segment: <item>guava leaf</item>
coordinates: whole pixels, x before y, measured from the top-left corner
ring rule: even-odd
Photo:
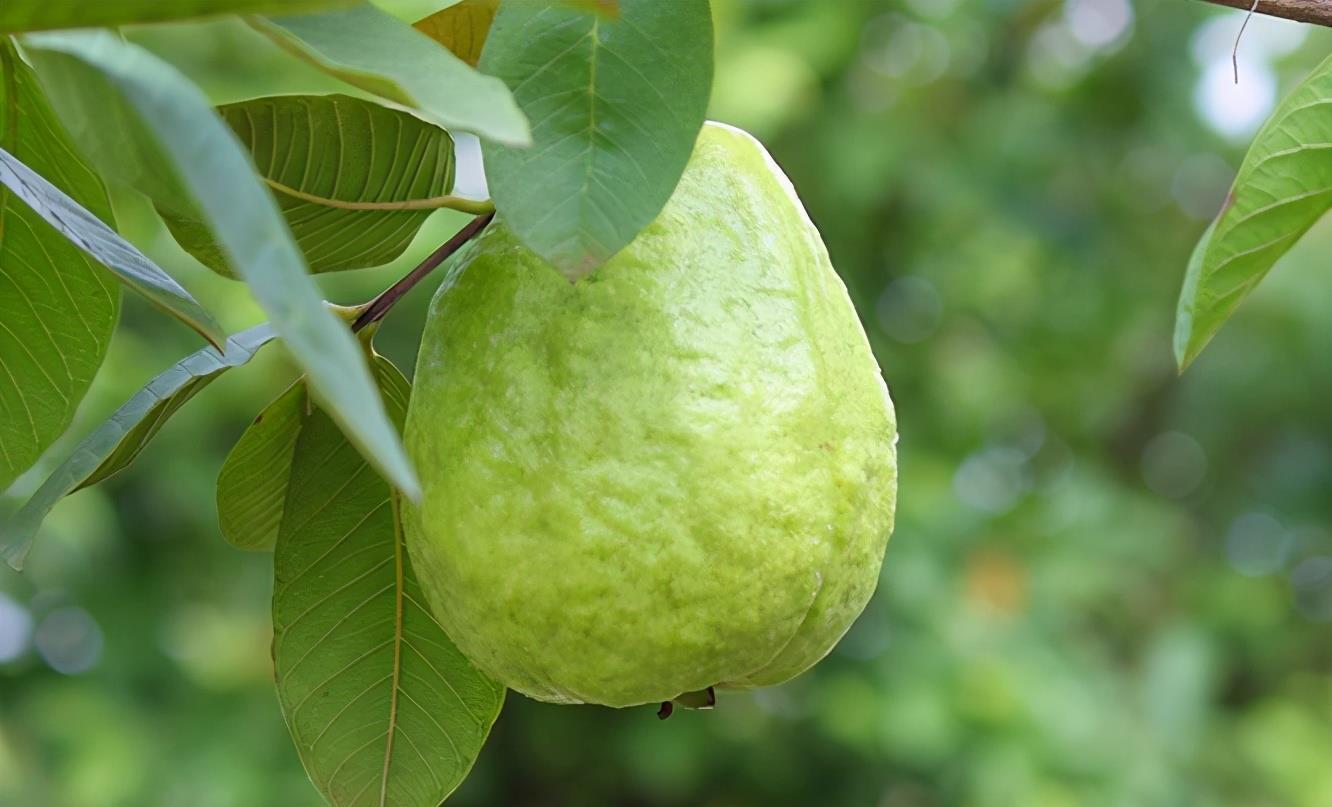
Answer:
[[[348,328],[327,308],[273,199],[255,175],[253,163],[230,129],[220,121],[200,90],[166,62],[106,31],[31,34],[23,37],[24,49],[35,57],[44,80],[50,76],[61,85],[64,103],[76,107],[89,98],[114,98],[122,116],[138,122],[141,134],[156,151],[157,173],[173,175],[189,194],[189,207],[198,212],[227,256],[229,266],[245,281],[294,359],[307,376],[311,389],[361,451],[412,499],[419,495],[419,486],[397,434],[389,422],[360,346]],[[101,138],[115,140],[127,135],[111,128]]]
[[[220,326],[207,310],[167,273],[80,204],[0,147],[0,182],[72,244],[110,270],[125,284],[145,297],[150,303],[193,329],[216,347],[225,339]]]
[[[1225,207],[1197,245],[1179,303],[1175,343],[1177,360],[1181,370],[1193,361],[1238,306],[1286,252],[1332,205],[1332,57],[1319,66],[1280,103],[1255,137],[1239,169]]]
[[[64,0],[5,0],[0,5],[0,34],[52,29],[106,27],[137,23],[157,22],[236,13],[289,13],[348,5],[356,0]]]
[[[505,689],[475,669],[455,647],[431,614],[413,573],[403,541],[396,496],[317,409],[304,419],[296,445],[274,559],[273,652],[279,701],[301,759],[311,779],[333,805],[381,805],[435,807],[453,791],[470,770],[501,707]],[[407,382],[391,364],[380,358],[376,364],[390,411],[400,424],[409,392]]]
[[[531,142],[527,121],[501,80],[477,72],[424,34],[392,16],[366,3],[346,10],[288,17],[252,18],[252,24],[283,47],[340,80],[414,111],[445,129],[472,132],[483,138],[522,147]]]
[[[493,142],[483,144],[489,189],[499,212],[521,241],[572,280],[587,274],[625,246],[657,216],[676,186],[690,156],[708,105],[713,71],[713,34],[708,0],[622,0],[619,17],[611,19],[549,4],[503,3],[492,25],[479,68],[506,81],[531,122],[533,146],[524,150]]]
[[[6,488],[65,431],[104,358],[119,312],[119,288],[85,253],[50,226],[41,215],[2,182],[0,186],[0,491]],[[103,184],[77,154],[50,107],[36,78],[5,39],[0,38],[0,148],[36,171],[46,174],[61,194],[104,218],[111,215]]]
[[[479,61],[485,40],[499,4],[499,0],[463,0],[458,3],[435,13],[415,23],[414,27],[444,46],[467,64],[475,67]]]
[[[256,351],[274,338],[274,330],[265,324],[241,332],[226,340],[224,353],[210,347],[190,355],[154,378],[77,446],[66,460],[54,471],[8,523],[0,526],[0,551],[11,566],[20,569],[41,523],[54,505],[65,496],[117,473],[133,461],[171,415],[224,371],[247,363]]]
[[[223,106],[218,111],[253,158],[258,172],[272,191],[311,272],[319,273],[380,266],[402,254],[432,212],[445,204],[453,182],[453,141],[446,131],[409,114],[356,98],[333,94],[328,96],[275,96]],[[182,247],[211,269],[229,275],[226,259],[205,227],[163,209],[163,217]]]
[[[285,503],[293,456],[305,414],[310,404],[303,382],[299,381],[261,411],[230,451],[219,474],[217,486],[217,509],[222,536],[232,545],[249,550],[271,550],[275,544]]]

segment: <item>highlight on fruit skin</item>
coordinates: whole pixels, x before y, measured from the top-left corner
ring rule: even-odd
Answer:
[[[460,255],[432,303],[418,361],[404,438],[423,482],[424,498],[404,518],[409,552],[432,609],[450,636],[475,664],[509,687],[542,701],[623,706],[668,703],[684,694],[775,685],[791,678],[825,657],[861,612],[876,586],[893,519],[896,491],[896,422],[888,392],[849,297],[792,186],[758,141],[736,128],[709,122],[669,203],[637,239],[596,271],[572,284],[525,247],[499,219]]]

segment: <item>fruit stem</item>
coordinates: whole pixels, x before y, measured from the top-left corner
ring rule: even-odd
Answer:
[[[382,292],[365,306],[364,310],[351,326],[352,332],[357,332],[383,318],[394,305],[416,285],[478,233],[495,217],[493,211],[476,217],[407,274]]]

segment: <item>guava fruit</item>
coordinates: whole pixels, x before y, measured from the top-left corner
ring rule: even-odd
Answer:
[[[824,657],[859,615],[875,588],[894,516],[896,423],[892,403],[850,299],[789,182],[756,139],[739,130],[712,122],[704,127],[683,177],[661,214],[631,244],[594,272],[572,284],[528,249],[498,219],[462,253],[433,301],[421,345],[404,437],[425,490],[419,506],[406,508],[404,522],[410,556],[436,617],[461,650],[502,684],[539,700],[621,707],[667,700],[711,687],[746,688],[783,683]]]

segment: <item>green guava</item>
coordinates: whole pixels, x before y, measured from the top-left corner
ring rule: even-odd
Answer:
[[[626,706],[664,701],[709,687],[748,688],[783,683],[824,657],[859,615],[875,587],[894,517],[896,420],[888,392],[847,293],[787,178],[755,139],[734,127],[706,124],[679,185],[658,218],[610,261],[572,285],[496,220],[461,256],[433,301],[418,360],[404,439],[423,483],[423,500],[404,517],[410,557],[437,619],[473,663],[512,689],[543,701]]]

